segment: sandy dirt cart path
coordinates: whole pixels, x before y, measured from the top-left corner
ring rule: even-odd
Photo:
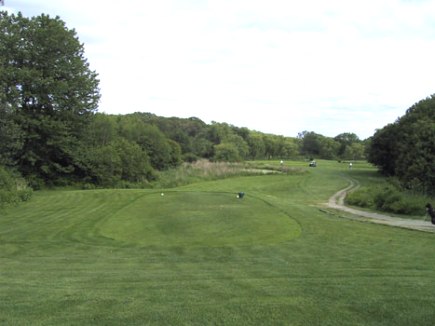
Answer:
[[[382,214],[371,212],[364,211],[348,207],[344,205],[344,200],[347,194],[351,191],[356,189],[360,186],[357,181],[347,178],[346,178],[349,182],[349,186],[339,191],[332,196],[329,200],[327,204],[329,208],[335,209],[349,213],[358,217],[358,219],[364,220],[369,222],[416,230],[435,233],[435,225],[432,225],[431,222],[425,221],[408,219],[400,218]]]

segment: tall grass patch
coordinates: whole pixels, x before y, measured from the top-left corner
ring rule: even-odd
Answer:
[[[185,162],[180,167],[161,172],[158,176],[158,180],[152,185],[156,188],[171,188],[196,182],[223,179],[230,177],[241,176],[258,175],[284,172],[276,168],[278,167],[270,168],[258,168],[254,165],[249,163],[213,162],[206,160],[199,160],[191,163]]]

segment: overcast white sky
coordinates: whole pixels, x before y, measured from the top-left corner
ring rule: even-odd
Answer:
[[[79,38],[85,45],[85,55],[93,69],[99,74],[102,97],[99,111],[114,114],[123,114],[133,112],[149,112],[162,116],[197,117],[207,123],[212,121],[223,122],[264,132],[294,137],[300,132],[306,130],[332,137],[344,132],[354,132],[362,139],[372,136],[375,130],[393,122],[415,103],[435,93],[435,1],[429,0],[211,0],[16,0],[6,0],[4,9],[14,12],[20,11],[28,17],[43,13],[60,16],[70,28],[75,28]]]

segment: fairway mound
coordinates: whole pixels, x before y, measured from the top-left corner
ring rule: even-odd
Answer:
[[[287,215],[257,199],[250,197],[239,200],[234,193],[194,192],[184,192],[174,191],[163,193],[152,193],[142,197],[111,216],[98,226],[98,232],[103,236],[127,243],[148,246],[224,246],[233,245],[272,244],[287,241],[299,235],[301,231],[299,225]]]
[[[404,228],[422,231],[435,233],[435,228],[430,222],[418,220],[406,219],[378,213],[359,210],[357,209],[348,207],[344,205],[344,200],[347,194],[351,191],[356,189],[360,186],[357,181],[347,178],[350,185],[331,196],[327,204],[328,207],[334,209],[346,212],[356,216],[358,216],[357,220],[361,220],[374,223]]]

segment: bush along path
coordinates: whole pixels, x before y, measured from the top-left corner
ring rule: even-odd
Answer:
[[[354,208],[348,207],[344,205],[344,199],[348,193],[359,188],[359,182],[355,180],[346,177],[350,185],[331,196],[327,204],[328,207],[334,209],[346,212],[358,217],[355,220],[358,220],[375,223],[398,227],[422,231],[435,233],[435,225],[432,225],[431,222],[418,220],[406,219],[378,213],[359,210]]]

